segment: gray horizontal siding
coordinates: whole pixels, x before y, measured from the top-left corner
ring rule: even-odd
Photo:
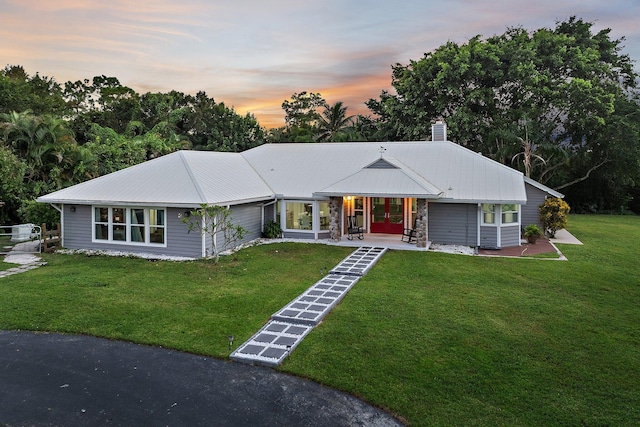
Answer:
[[[541,220],[540,222],[539,206],[543,204],[548,194],[545,192],[525,182],[525,186],[527,201],[525,205],[521,205],[521,223],[523,227],[525,227],[530,224],[535,224],[542,228]]]
[[[487,248],[499,248],[498,242],[498,238],[497,236],[498,230],[497,226],[481,226],[480,231],[480,247]]]
[[[462,204],[434,203],[432,202],[428,204],[428,238],[431,242],[441,244],[454,244],[470,246],[476,246],[477,242],[477,205],[471,204]]]
[[[160,247],[126,244],[104,243],[92,242],[92,210],[90,205],[75,205],[75,212],[70,212],[70,206],[64,206],[65,211],[63,231],[65,247],[71,249],[86,249],[119,251],[135,253],[159,254],[172,256],[195,257],[201,257],[201,236],[197,231],[188,232],[187,224],[184,224],[177,214],[183,214],[185,210],[168,208],[166,214],[167,247]]]
[[[273,203],[268,205],[264,207],[264,218],[265,224],[269,222],[270,221],[276,221],[276,204],[279,203],[278,201],[277,203]]]
[[[262,208],[260,204],[255,203],[253,204],[248,204],[235,206],[231,207],[232,219],[234,224],[242,226],[246,231],[245,236],[240,243],[244,243],[261,237],[262,229]]]
[[[518,246],[520,243],[520,228],[516,225],[511,225],[507,226],[501,226],[501,247],[507,247]]]
[[[91,207],[83,205],[63,205],[64,211],[62,229],[63,227],[63,243],[66,248],[73,249],[91,249],[92,224],[91,213]],[[71,212],[72,206],[76,212]]]
[[[64,225],[64,243],[67,248],[74,249],[87,249],[120,251],[136,253],[142,253],[159,254],[173,256],[202,257],[202,237],[199,231],[195,230],[190,232],[187,225],[182,222],[186,209],[168,208],[166,217],[167,247],[160,247],[126,244],[92,242],[92,210],[90,205],[75,205],[75,212],[71,212],[69,206],[65,206]],[[234,224],[240,225],[248,231],[240,244],[260,237],[261,231],[262,208],[258,203],[236,206],[232,208],[232,220]],[[205,234],[205,248],[211,250],[211,238]]]

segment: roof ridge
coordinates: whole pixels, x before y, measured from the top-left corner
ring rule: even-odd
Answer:
[[[196,179],[190,164],[189,164],[184,153],[187,150],[181,150],[177,152],[183,164],[198,194],[201,199],[202,203],[208,204],[208,201],[197,179]]]
[[[245,151],[237,153],[241,156],[245,163],[249,165],[249,166],[254,172],[273,194],[275,197],[275,191],[262,175],[255,167],[251,161],[245,157],[244,153],[249,151],[251,150],[245,150]],[[259,147],[255,147],[253,148],[257,148]]]

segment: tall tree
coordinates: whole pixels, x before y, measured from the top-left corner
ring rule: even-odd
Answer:
[[[551,29],[545,28],[530,32],[520,28],[510,28],[504,34],[486,39],[476,36],[463,45],[449,42],[406,66],[397,64],[393,67],[392,82],[397,94],[383,92],[378,100],[370,100],[367,105],[379,118],[376,124],[382,133],[399,140],[428,138],[431,119],[442,117],[447,121],[449,134],[452,140],[508,164],[522,149],[522,140],[528,140],[528,153],[546,159],[530,169],[532,177],[555,187],[569,189],[588,179],[611,180],[619,174],[629,177],[638,175],[638,162],[630,169],[623,169],[623,153],[634,151],[639,142],[611,133],[610,126],[620,122],[620,107],[637,108],[637,104],[624,104],[635,87],[636,75],[629,57],[621,53],[623,39],[611,40],[608,29],[593,33],[591,23],[573,17]],[[602,208],[610,202],[598,202]]]
[[[22,111],[31,110],[35,115],[49,114],[61,116],[65,111],[65,103],[62,94],[62,88],[54,79],[45,76],[41,76],[37,73],[31,77],[22,66],[12,65],[7,65],[4,69],[0,70],[0,113],[8,114],[12,111]]]

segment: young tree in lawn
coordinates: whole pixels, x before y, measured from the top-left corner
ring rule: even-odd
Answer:
[[[182,220],[188,227],[189,232],[194,230],[199,232],[202,236],[207,235],[210,237],[211,243],[210,253],[208,255],[213,257],[215,263],[218,262],[220,253],[235,246],[245,236],[247,231],[242,226],[233,224],[231,211],[226,207],[215,205],[201,204],[199,209],[191,211],[189,215]],[[220,243],[219,239],[223,240]]]

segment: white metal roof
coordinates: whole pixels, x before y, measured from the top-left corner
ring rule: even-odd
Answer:
[[[449,141],[422,141],[418,142],[305,143],[266,144],[241,153],[227,153],[196,151],[180,151],[40,197],[38,201],[47,203],[86,204],[141,205],[192,207],[205,203],[209,204],[230,205],[282,197],[293,199],[310,199],[320,196],[341,195],[425,197],[445,202],[464,202],[523,203],[527,201],[522,173]],[[381,159],[388,164],[388,168],[383,164],[373,165]]]
[[[352,184],[356,184],[356,177],[364,177],[365,173],[357,174],[380,157],[401,162],[404,171],[410,171],[442,192],[440,201],[464,202],[525,203],[526,197],[522,173],[451,142],[445,141],[422,141],[415,142],[302,143],[265,144],[242,153],[276,194],[291,198],[313,198],[314,193],[335,190],[347,190],[347,186],[337,184],[349,177],[354,176]],[[400,185],[406,178],[398,174],[391,183]],[[364,189],[354,186],[352,190],[343,194],[359,195],[357,191]],[[376,176],[381,178],[385,170],[381,169]]]
[[[356,194],[360,196],[375,197],[409,197],[437,199],[443,192],[396,159],[382,157],[370,165],[326,188],[313,194],[323,196],[341,196],[347,194]]]
[[[240,154],[197,151],[181,151],[139,164],[38,198],[38,202],[59,203],[174,206],[179,207],[194,207],[202,203],[224,205],[242,203],[273,198],[273,194],[271,190]]]

